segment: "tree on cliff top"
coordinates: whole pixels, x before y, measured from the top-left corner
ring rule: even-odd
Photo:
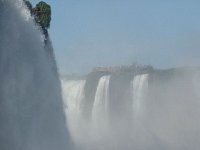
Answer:
[[[43,30],[46,29],[48,29],[50,27],[51,17],[51,6],[49,5],[45,2],[41,1],[37,4],[36,5],[33,9],[33,7],[30,1],[28,0],[23,0],[28,9],[29,9],[31,14],[33,15],[36,22],[36,24],[37,22],[39,26],[40,25]]]
[[[47,29],[50,27],[51,17],[51,6],[46,3],[42,1],[40,1],[33,9],[32,5],[29,0],[23,0],[25,4],[30,11],[31,15],[34,17],[36,23],[40,26],[42,30],[41,30],[45,37],[44,41],[45,43],[48,37],[48,33]]]
[[[36,7],[32,9],[32,13],[33,13],[35,17],[35,21],[44,29],[48,29],[50,27],[51,17],[51,6],[46,3],[42,1],[40,2],[37,4],[36,3]]]

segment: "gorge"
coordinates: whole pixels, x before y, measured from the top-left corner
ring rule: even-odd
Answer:
[[[123,149],[130,150],[159,150],[163,149],[168,150],[196,150],[200,146],[198,140],[200,137],[200,125],[199,113],[200,99],[198,90],[199,88],[199,68],[177,68],[161,70],[151,68],[149,69],[141,66],[126,70],[117,71],[101,70],[99,71],[95,70],[81,79],[74,79],[62,78],[63,96],[66,107],[66,115],[68,118],[68,123],[70,134],[76,145],[77,149],[96,150],[106,150],[110,149],[119,150]],[[74,96],[68,96],[72,94]],[[75,110],[77,110],[75,116]]]

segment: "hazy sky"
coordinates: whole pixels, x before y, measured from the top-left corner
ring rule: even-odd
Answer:
[[[121,65],[131,64],[136,61],[142,64],[150,64],[158,68],[164,68],[189,65],[200,65],[200,1],[190,0],[169,0],[165,1],[161,0],[43,0],[52,5],[53,17],[50,32],[55,49],[56,58],[58,63],[59,69],[62,74],[67,73],[84,73],[89,72],[94,66]],[[39,0],[31,0],[35,4]]]

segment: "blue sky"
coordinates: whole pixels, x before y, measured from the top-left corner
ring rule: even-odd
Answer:
[[[56,57],[59,68],[61,74],[70,73],[86,73],[96,66],[125,65],[136,61],[142,64],[150,64],[158,68],[166,68],[180,66],[200,65],[200,1],[172,0],[165,1],[157,0],[72,0],[43,0],[50,4],[51,4],[53,13],[50,31],[51,37],[54,45]],[[35,4],[39,0],[31,0]]]

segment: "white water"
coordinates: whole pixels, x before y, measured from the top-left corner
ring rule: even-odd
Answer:
[[[85,138],[85,134],[86,135],[88,130],[88,126],[86,126],[86,123],[82,115],[82,109],[81,104],[85,97],[84,92],[85,82],[87,81],[83,80],[69,80],[61,79],[62,91],[64,106],[65,113],[67,117],[68,126],[71,137],[72,138],[74,142],[76,147],[80,147],[78,146],[83,144],[81,143],[84,142]]]
[[[45,51],[44,44],[41,38],[41,33],[35,25],[29,13],[26,9],[22,1],[23,0],[0,0],[0,77],[0,122],[0,150],[66,150],[69,146],[69,141],[62,106],[61,88],[59,81],[52,68],[51,60],[48,57]]]
[[[89,120],[85,120],[81,110],[81,104],[85,97],[84,92],[85,80],[73,80],[69,81],[62,79],[63,98],[65,106],[65,110],[68,122],[68,125],[70,130],[70,134],[73,140],[74,140],[75,146],[78,149],[87,149],[85,150],[101,149],[99,144],[103,144],[99,141],[105,140],[109,137],[107,137],[107,132],[109,131],[108,126],[108,120],[109,98],[109,84],[110,76],[103,76],[103,77],[99,79],[99,81],[96,92],[92,111],[92,118],[89,122]],[[98,148],[96,147],[98,144]]]
[[[92,112],[92,121],[84,120],[81,113],[82,111],[81,104],[84,98],[84,89],[85,81],[71,82],[64,83],[64,94],[67,117],[71,135],[76,146],[77,150],[123,150],[191,150],[198,150],[200,146],[200,110],[199,95],[198,91],[199,87],[199,75],[193,80],[195,87],[183,83],[188,82],[180,76],[173,79],[161,81],[160,79],[150,87],[148,85],[148,75],[142,75],[136,76],[132,83],[133,101],[133,106],[134,124],[129,124],[129,120],[125,117],[116,119],[114,123],[109,120],[109,110],[113,108],[109,101],[110,78],[107,76],[100,79],[94,99],[94,104]],[[65,125],[65,121],[62,108],[61,93],[59,82],[55,74],[51,60],[46,54],[40,33],[34,25],[29,13],[24,7],[21,0],[0,0],[0,84],[0,150],[67,150],[69,142]],[[146,97],[147,91],[151,90],[151,96]]]
[[[133,123],[131,131],[134,145],[136,145],[133,147],[138,148],[147,149],[151,149],[151,143],[154,139],[153,138],[149,133],[148,129],[146,130],[145,124],[144,119],[143,121],[146,112],[145,111],[145,107],[149,107],[145,105],[147,105],[148,97],[147,98],[148,89],[148,81],[149,75],[147,74],[140,74],[142,75],[138,75],[134,76],[134,78],[131,82],[131,91],[132,101]],[[143,144],[144,143],[146,144]]]
[[[109,86],[110,76],[104,76],[100,78],[99,81],[96,92],[93,106],[92,113],[92,120],[95,121],[99,121],[101,118],[102,120],[107,118],[108,117],[109,101]]]
[[[116,91],[112,90],[115,80],[110,81],[110,76],[104,76],[100,78],[97,86],[91,113],[91,120],[85,120],[84,117],[79,117],[76,122],[67,122],[72,126],[76,126],[76,132],[71,132],[72,136],[77,135],[73,139],[78,150],[82,149],[87,150],[119,150],[123,149],[128,150],[187,150],[189,149],[196,150],[200,147],[199,141],[200,137],[200,120],[199,118],[200,112],[198,108],[200,107],[198,89],[199,81],[197,75],[193,80],[190,74],[186,78],[186,74],[180,74],[172,76],[170,78],[166,78],[161,74],[159,74],[150,79],[149,74],[142,74],[134,77],[130,84],[131,95],[132,99],[131,98],[130,114],[124,113],[126,108],[130,108],[126,105],[121,105],[128,100],[128,93],[126,101],[126,95],[121,99],[121,103],[119,103],[113,99],[112,94],[116,95],[117,89]],[[81,95],[77,93],[81,83],[79,80],[79,85],[74,86],[71,95],[76,91],[74,95]],[[80,105],[77,103],[75,104],[71,102],[70,105]],[[77,102],[76,96],[74,96],[74,102]],[[116,109],[119,104],[121,109]],[[85,97],[85,101],[87,101],[87,97]],[[111,112],[112,110],[112,114],[108,114]]]
[[[110,133],[109,114],[109,106],[110,108],[109,101],[109,90],[110,76],[104,76],[100,78],[98,83],[95,96],[92,111],[91,130],[91,134],[92,140],[90,141],[97,144],[99,148],[97,149],[102,149],[103,147],[107,147],[108,148],[106,145],[102,145],[101,141],[105,141],[102,143],[106,144],[106,142],[109,142],[110,135],[107,133]],[[101,142],[99,142],[100,140]],[[102,148],[100,148],[101,146]],[[94,147],[93,148],[94,150]]]
[[[138,75],[134,77],[133,81],[131,82],[131,86],[133,102],[133,115],[136,117],[142,113],[145,109],[144,104],[147,97],[145,96],[147,96],[148,88],[148,74],[141,74],[143,75]]]
[[[62,84],[63,95],[64,105],[66,113],[74,113],[72,114],[77,115],[81,114],[81,103],[84,98],[84,92],[85,80],[72,81],[68,81],[63,79],[61,82]]]

